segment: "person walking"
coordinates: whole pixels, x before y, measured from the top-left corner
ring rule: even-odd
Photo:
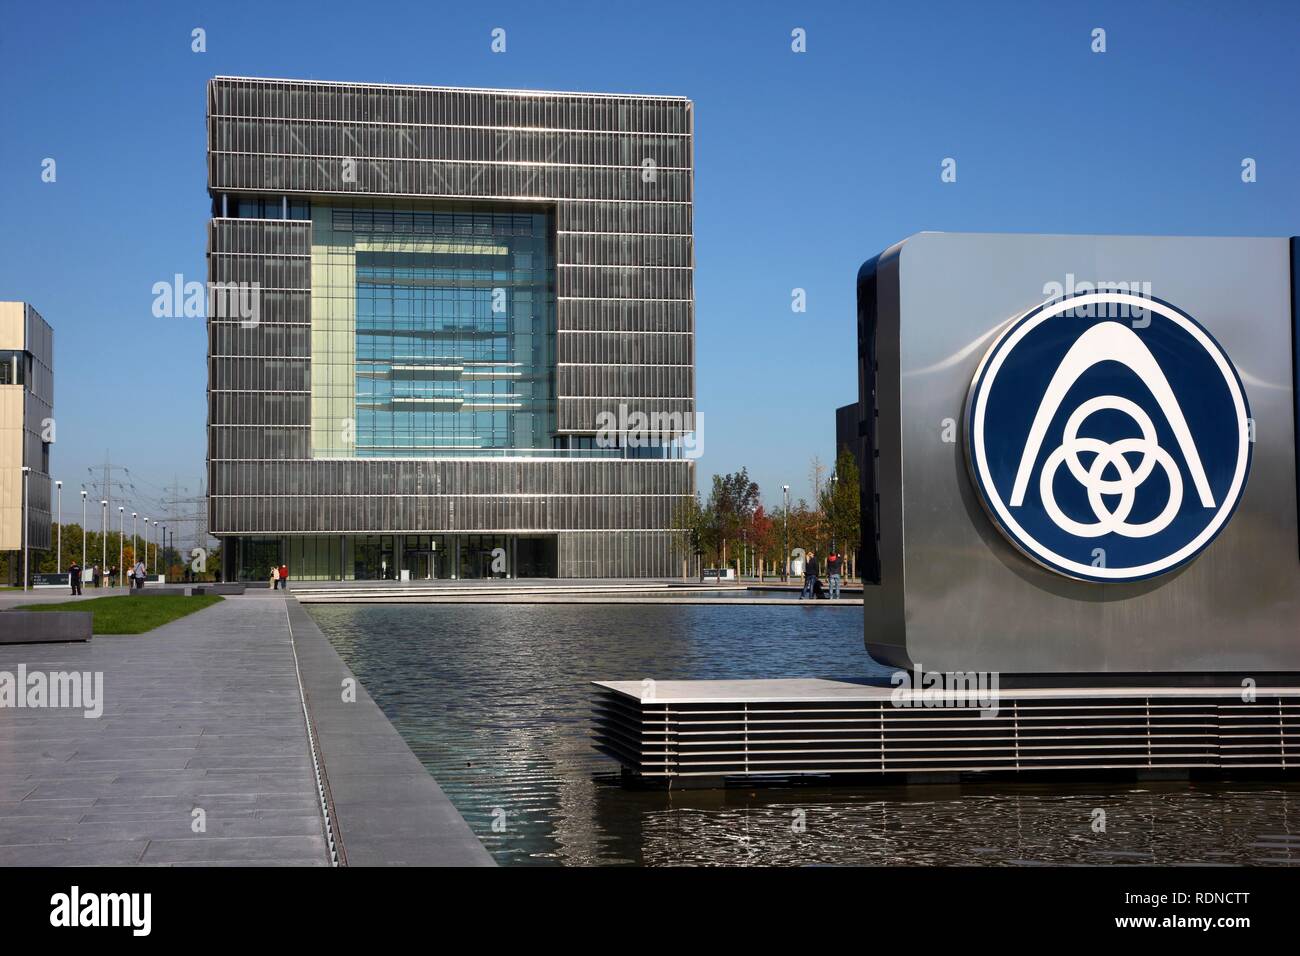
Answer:
[[[143,560],[138,560],[134,567],[132,574],[135,588],[138,590],[142,590],[145,582],[146,570]]]
[[[271,570],[270,581],[270,585],[273,590],[278,590],[279,585],[280,574],[278,566],[273,566]]]
[[[101,585],[101,577],[98,565],[92,565],[91,574],[93,588],[99,588]]]
[[[287,590],[289,575],[288,569],[286,564],[280,564],[279,569],[280,589]]]
[[[827,558],[826,563],[829,585],[829,599],[834,600],[840,599],[841,577],[843,558],[836,552],[832,552]]]
[[[74,559],[69,571],[70,577],[71,595],[78,596],[82,594],[82,570],[78,562]]]
[[[804,584],[799,599],[801,600],[806,596],[815,600],[817,584],[818,566],[814,551],[810,550],[806,553],[804,565]]]

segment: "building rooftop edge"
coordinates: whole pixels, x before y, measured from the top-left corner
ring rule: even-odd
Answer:
[[[602,98],[673,101],[694,105],[689,97],[679,95],[524,89],[385,83],[247,76],[216,75],[208,82],[237,81],[264,83],[273,83],[400,90],[426,90],[452,92],[513,94],[535,96],[572,96]]]

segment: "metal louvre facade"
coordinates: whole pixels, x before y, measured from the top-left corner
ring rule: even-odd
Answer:
[[[246,284],[255,317],[208,307],[208,450],[210,530],[219,538],[286,542],[301,536],[473,534],[554,535],[557,577],[669,576],[680,570],[669,531],[674,510],[695,488],[694,462],[674,455],[636,456],[590,444],[604,421],[638,412],[679,425],[679,435],[694,430],[693,160],[691,103],[683,98],[546,93],[224,78],[210,80],[208,91],[208,173],[214,213],[208,227],[209,297],[220,284]],[[344,209],[374,215],[359,248],[384,261],[420,254],[430,261],[428,284],[446,284],[445,257],[464,254],[441,231],[440,220],[544,213],[550,226],[546,283],[553,294],[534,320],[553,344],[532,354],[546,355],[551,447],[495,447],[394,457],[324,456],[319,443],[321,413],[322,342],[352,363],[340,344],[356,314],[328,328],[321,307],[320,217]],[[498,404],[511,405],[509,372],[482,373],[498,375]],[[492,244],[493,238],[460,230],[454,241]],[[444,395],[438,371],[420,395]],[[383,575],[401,565],[400,545]],[[465,333],[466,340],[487,341],[488,332]],[[448,402],[438,397],[404,401]]]
[[[1300,763],[1300,699],[1292,689],[1262,689],[1256,701],[1243,702],[1239,688],[1226,687],[1201,690],[1150,688],[1135,692],[1090,688],[1071,696],[1070,691],[1008,690],[989,699],[997,711],[959,704],[900,706],[890,698],[891,688],[857,688],[861,694],[838,694],[817,699],[795,694],[783,699],[770,685],[759,699],[641,699],[628,682],[597,682],[594,703],[594,748],[618,761],[631,774],[646,779],[827,775],[954,774],[1189,770],[1222,772],[1265,769],[1293,772]]]

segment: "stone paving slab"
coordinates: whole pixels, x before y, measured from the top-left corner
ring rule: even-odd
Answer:
[[[296,600],[282,592],[252,590],[144,635],[98,636],[91,643],[0,646],[0,672],[96,671],[103,674],[102,716],[92,719],[73,709],[0,709],[0,865],[327,866],[331,864],[298,682],[299,666],[332,798],[337,828],[349,865],[492,865],[491,857],[373,700],[358,684],[356,703],[342,703],[341,682],[354,676]],[[191,831],[195,807],[206,812],[206,833]]]
[[[85,671],[103,673],[103,715],[91,719],[74,710],[0,708],[0,865],[94,865],[208,863],[329,865],[329,856],[318,802],[283,598],[268,593],[259,598],[235,597],[145,634],[97,636],[87,644],[0,646],[0,671],[15,672],[20,662],[31,672]],[[206,811],[206,833],[190,830],[196,806]]]
[[[14,843],[0,846],[0,866],[121,866],[138,864],[149,844],[147,840],[131,841],[76,843]]]
[[[237,838],[209,837],[167,840],[151,839],[140,861],[145,864],[188,862],[228,862],[260,865],[273,862],[299,864],[319,859],[319,836],[265,836]]]

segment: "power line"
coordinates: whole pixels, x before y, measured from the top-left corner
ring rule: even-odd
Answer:
[[[99,468],[100,478],[95,479],[96,467],[87,467],[90,478],[82,487],[88,487],[95,498],[108,503],[101,514],[101,524],[109,525],[108,516],[112,514],[114,503],[127,500],[132,489],[129,481],[117,478],[117,473],[128,474],[125,466],[114,464],[107,449],[104,462]],[[100,530],[108,531],[108,526]]]
[[[168,494],[161,502],[167,512],[169,526],[176,530],[182,545],[181,549],[186,551],[194,547],[206,548],[206,497],[201,478],[199,494],[195,496],[182,495],[190,489],[181,486],[179,477],[174,475],[172,485],[166,490]]]
[[[157,527],[167,529],[167,539],[153,542],[160,548],[172,548],[186,556],[193,547],[209,548],[206,482],[204,477],[197,478],[198,495],[190,494],[193,481],[174,474],[170,483],[162,485],[132,471],[128,466],[113,462],[110,452],[106,450],[103,464],[87,467],[88,478],[81,486],[97,501],[108,502],[103,515],[108,517],[106,530],[113,530],[111,516],[116,507],[146,518]],[[147,526],[139,537],[149,537]],[[94,523],[87,514],[87,526]],[[119,517],[119,527],[123,522],[123,517]]]

